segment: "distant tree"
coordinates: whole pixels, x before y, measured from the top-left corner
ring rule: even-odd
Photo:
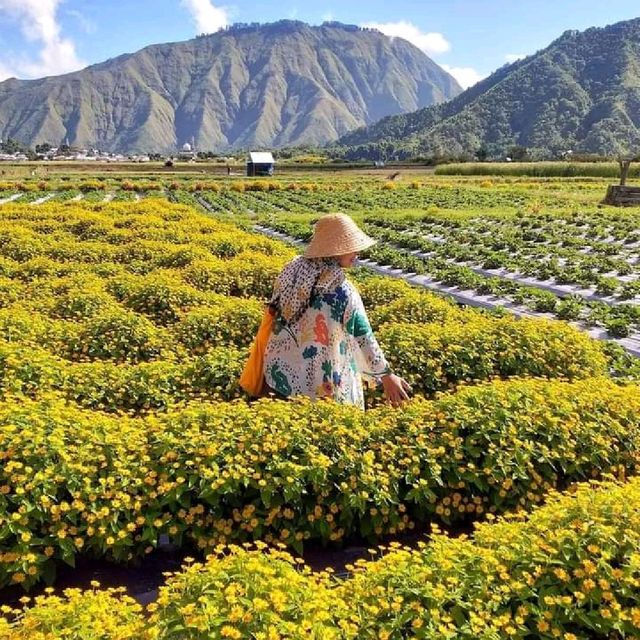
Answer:
[[[528,152],[527,148],[521,145],[514,145],[509,148],[507,155],[514,161],[523,161],[528,159]]]
[[[23,144],[16,140],[9,137],[6,141],[0,143],[0,151],[7,154],[23,153],[27,153],[27,149]]]
[[[485,162],[487,159],[488,155],[488,151],[485,146],[481,146],[476,152],[475,155],[478,161],[481,162]]]
[[[35,146],[35,150],[36,154],[45,154],[51,151],[52,147],[49,143],[43,143]]]

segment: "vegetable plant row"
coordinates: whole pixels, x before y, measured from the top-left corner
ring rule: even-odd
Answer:
[[[553,314],[561,320],[580,320],[591,326],[603,326],[612,338],[625,337],[640,333],[640,305],[633,301],[619,302],[589,300],[578,294],[570,294],[562,297],[536,286],[521,284],[515,280],[497,275],[493,276],[481,275],[468,266],[458,264],[452,259],[447,257],[447,245],[428,241],[395,231],[379,230],[374,226],[373,230],[369,227],[370,234],[377,237],[383,242],[362,253],[363,257],[369,258],[380,264],[398,268],[408,273],[427,274],[445,287],[452,286],[509,299],[515,303],[525,305],[533,311]],[[270,217],[267,223],[268,227],[304,241],[310,238],[312,230],[312,219],[301,221],[289,218]],[[434,245],[442,247],[431,256],[416,253]],[[635,288],[639,281],[630,281],[624,290],[630,295],[635,293]]]

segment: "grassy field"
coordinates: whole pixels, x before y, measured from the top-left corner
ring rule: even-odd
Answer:
[[[470,175],[520,176],[537,177],[598,177],[616,180],[620,175],[620,168],[617,162],[512,162],[498,163],[492,162],[490,163],[455,163],[438,166],[436,170],[436,175]],[[628,177],[631,179],[640,177],[640,164],[631,165]]]

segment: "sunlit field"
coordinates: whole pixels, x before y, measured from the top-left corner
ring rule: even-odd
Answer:
[[[186,169],[6,168],[0,180],[0,598],[0,638],[354,638],[628,638],[640,636],[640,453],[640,209],[602,206],[610,177],[439,176],[424,170],[294,170],[255,180],[210,164]],[[336,210],[350,214],[377,241],[349,274],[361,293],[372,325],[393,370],[411,383],[414,397],[399,410],[384,405],[379,390],[367,389],[367,411],[328,402],[247,400],[237,382],[276,275],[310,237],[316,218]],[[185,563],[160,583],[149,604],[139,604],[135,590],[108,589],[83,577],[63,592],[57,577],[85,559],[135,569],[158,561],[158,547],[169,544],[180,551]],[[362,548],[342,572],[311,570],[305,553]]]

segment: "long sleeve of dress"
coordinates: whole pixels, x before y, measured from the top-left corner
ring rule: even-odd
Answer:
[[[356,357],[361,373],[372,377],[381,375],[389,371],[388,363],[370,325],[360,294],[353,286],[349,286],[349,293],[343,321],[346,334],[356,343]]]

